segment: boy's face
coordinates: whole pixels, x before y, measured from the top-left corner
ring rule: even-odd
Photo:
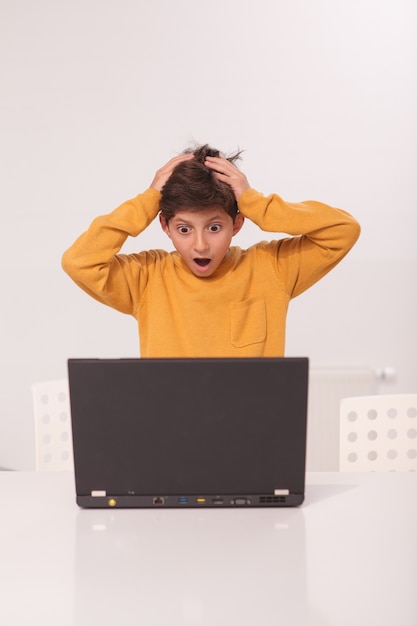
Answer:
[[[159,216],[163,230],[171,239],[175,248],[195,276],[202,277],[207,277],[212,275],[222,262],[229,249],[232,237],[241,229],[244,221],[242,214],[238,213],[234,222],[229,214],[221,208],[215,208],[195,212],[186,210],[177,212],[167,223],[163,216]]]

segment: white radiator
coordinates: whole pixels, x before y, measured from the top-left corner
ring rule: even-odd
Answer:
[[[309,377],[307,448],[306,465],[307,471],[339,471],[339,422],[340,402],[342,398],[350,396],[373,395],[378,393],[378,376],[372,368],[310,368]]]

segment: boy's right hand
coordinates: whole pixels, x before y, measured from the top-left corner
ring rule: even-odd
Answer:
[[[168,161],[165,165],[158,169],[151,184],[151,187],[156,189],[160,192],[167,181],[170,177],[172,173],[176,166],[182,162],[191,160],[195,157],[192,153],[188,153],[173,158]]]

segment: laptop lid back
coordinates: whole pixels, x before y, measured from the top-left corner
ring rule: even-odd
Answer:
[[[301,504],[304,498],[308,372],[308,358],[229,359],[68,359],[77,504],[86,507],[289,506]]]

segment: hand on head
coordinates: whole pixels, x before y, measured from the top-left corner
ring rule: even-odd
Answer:
[[[215,157],[207,156],[205,160],[204,165],[212,171],[214,176],[220,181],[229,185],[233,191],[237,201],[241,194],[250,187],[249,183],[244,173],[239,170],[236,166],[224,157]]]
[[[182,162],[192,160],[195,156],[191,153],[187,153],[173,158],[168,161],[165,165],[158,169],[152,182],[151,187],[161,191],[163,187],[171,175],[176,166]]]
[[[244,191],[250,187],[249,183],[244,173],[239,170],[231,161],[224,157],[206,156],[204,160],[204,165],[212,171],[214,177],[218,180],[230,186],[237,200]],[[186,153],[175,157],[169,160],[165,165],[158,169],[150,186],[161,191],[175,169],[180,163],[192,160],[196,156],[191,152]]]

